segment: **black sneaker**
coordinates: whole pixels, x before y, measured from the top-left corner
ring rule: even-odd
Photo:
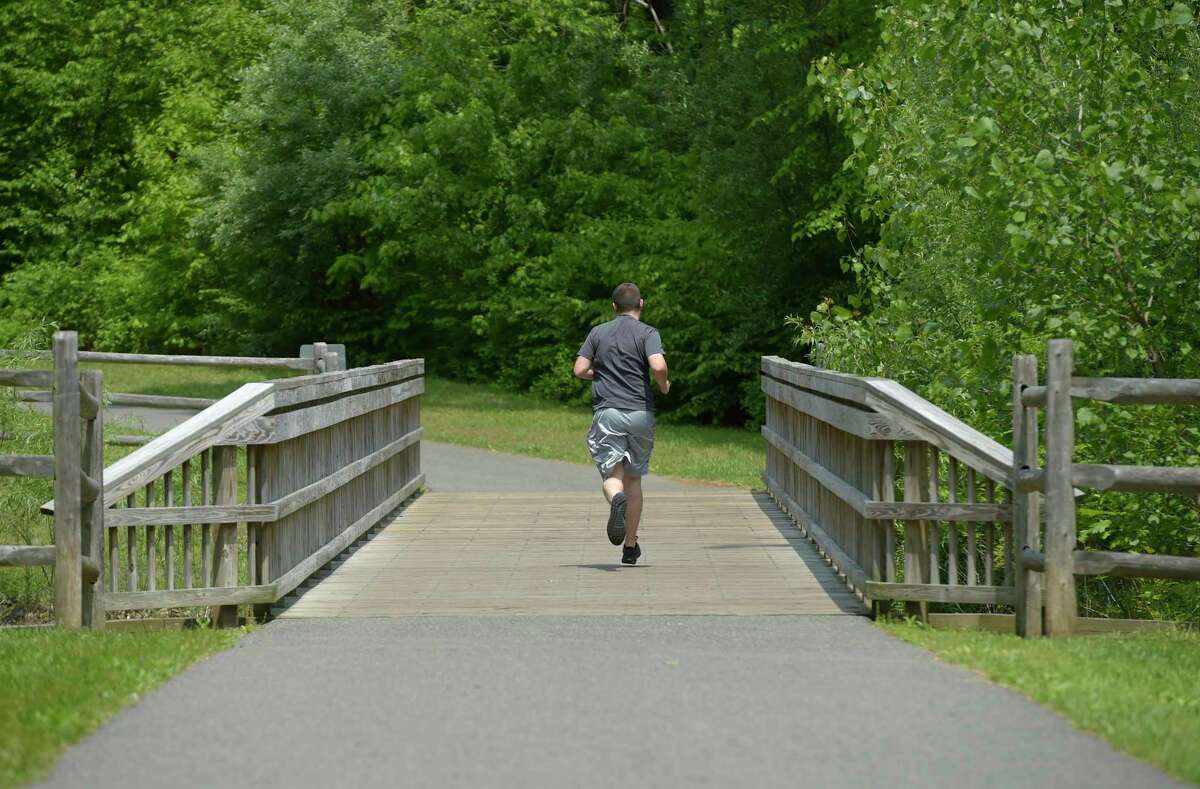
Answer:
[[[607,525],[607,531],[608,537],[613,545],[619,545],[624,542],[626,531],[625,515],[626,511],[626,495],[622,492],[618,492],[612,499],[610,505],[610,513]]]
[[[632,546],[624,546],[621,560],[623,564],[632,565],[636,564],[642,553],[640,544],[636,543]]]

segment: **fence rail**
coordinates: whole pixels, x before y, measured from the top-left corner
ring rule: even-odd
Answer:
[[[52,403],[54,454],[50,456],[0,456],[0,476],[54,479],[55,499],[59,504],[54,514],[54,544],[46,546],[20,545],[0,545],[0,566],[21,567],[50,566],[54,567],[54,609],[56,621],[64,627],[102,627],[105,619],[102,549],[102,503],[104,496],[103,452],[102,373],[94,371],[79,372],[78,338],[75,332],[56,332],[51,353],[47,354],[54,362],[53,370],[0,369],[0,386],[49,387],[47,399]]]
[[[1061,635],[1078,630],[1078,604],[1075,586],[1076,575],[1108,575],[1200,581],[1200,558],[1082,550],[1077,547],[1075,487],[1136,493],[1155,492],[1193,496],[1200,493],[1200,469],[1165,467],[1074,463],[1074,422],[1073,399],[1097,400],[1122,405],[1200,405],[1200,379],[1079,378],[1073,375],[1073,343],[1061,339],[1048,342],[1046,384],[1038,384],[1036,357],[1019,355],[1014,361],[1014,427],[1020,445],[1014,455],[1015,500],[1018,511],[1024,512],[1019,568],[1029,589],[1025,598],[1033,600],[1025,611],[1018,611],[1018,632],[1024,635]],[[1044,467],[1039,467],[1037,410],[1045,410]],[[1040,580],[1043,584],[1044,619],[1040,621],[1033,591]],[[1037,515],[1041,497],[1045,499],[1046,519],[1043,549]]]

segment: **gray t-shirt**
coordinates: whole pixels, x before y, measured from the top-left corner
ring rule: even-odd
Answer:
[[[614,319],[592,329],[577,355],[591,360],[595,375],[592,385],[593,409],[614,408],[630,411],[654,411],[654,399],[649,377],[648,356],[663,352],[662,342],[658,330],[629,315],[619,315]]]

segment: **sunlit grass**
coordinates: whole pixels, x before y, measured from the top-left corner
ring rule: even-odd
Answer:
[[[89,733],[122,708],[130,704],[196,660],[232,645],[243,631],[202,629],[131,633],[58,630],[54,628],[0,629],[0,732],[0,787],[16,787],[44,775],[64,748]]]

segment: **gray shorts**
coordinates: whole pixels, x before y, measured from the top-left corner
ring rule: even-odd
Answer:
[[[607,479],[619,462],[625,461],[627,473],[641,476],[647,474],[654,443],[655,421],[653,411],[626,411],[614,408],[604,408],[595,412],[587,437],[587,444],[592,459],[603,477]]]

